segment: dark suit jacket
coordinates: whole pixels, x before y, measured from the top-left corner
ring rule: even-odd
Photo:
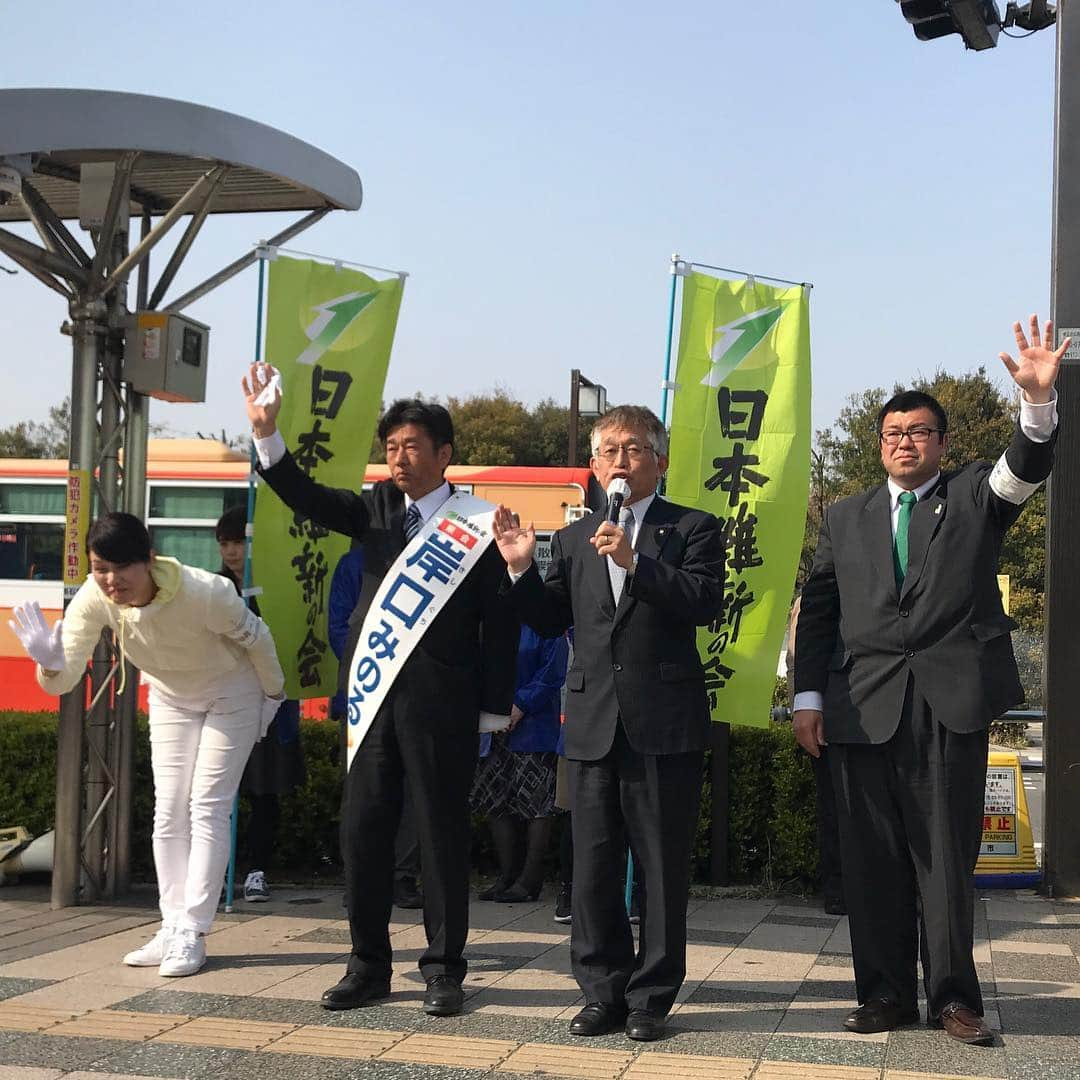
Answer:
[[[509,714],[513,699],[519,625],[509,604],[499,595],[506,567],[493,543],[458,587],[444,609],[434,619],[398,677],[397,688],[404,686],[431,710],[432,723],[453,722],[475,736],[478,710]],[[364,541],[364,565],[360,596],[351,621],[362,621],[384,576],[404,547],[404,494],[390,481],[381,481],[370,491],[360,493],[321,486],[309,478],[287,452],[281,461],[259,472],[267,483],[291,509],[325,527]]]
[[[610,750],[620,715],[631,747],[644,754],[669,754],[703,749],[708,742],[709,720],[704,674],[696,645],[696,627],[713,620],[723,598],[723,545],[715,517],[709,514],[656,498],[648,509],[635,545],[640,559],[615,609],[606,562],[588,542],[604,517],[594,513],[555,533],[552,544],[552,560],[544,582],[534,565],[508,592],[520,616],[542,636],[553,637],[574,626],[574,658],[567,675],[564,732],[567,758],[596,761]]]
[[[796,636],[795,691],[822,691],[826,740],[838,743],[884,743],[899,724],[909,673],[939,722],[957,732],[975,732],[1024,699],[1009,633],[1017,624],[1003,612],[996,574],[1004,531],[1017,519],[1023,507],[1001,499],[988,485],[993,464],[982,460],[941,477],[937,486],[914,506],[909,528],[909,563],[902,589],[898,592],[894,578],[889,490],[885,485],[834,504],[825,513],[811,576],[804,586]],[[1054,442],[1032,443],[1018,428],[1005,456],[1011,471],[1023,481],[1038,482],[1050,475]]]

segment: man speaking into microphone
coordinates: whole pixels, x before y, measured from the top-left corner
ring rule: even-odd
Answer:
[[[568,672],[564,727],[574,846],[571,954],[573,971],[587,1003],[570,1025],[571,1033],[589,1037],[624,1028],[630,1039],[649,1040],[659,1037],[685,975],[686,913],[692,840],[698,814],[709,714],[695,628],[713,619],[724,594],[723,546],[714,516],[668,502],[657,495],[657,484],[668,467],[667,432],[649,408],[622,405],[606,413],[593,427],[591,470],[609,497],[607,512],[586,517],[555,533],[547,578],[542,581],[533,562],[535,530],[521,527],[506,506],[496,512],[493,532],[509,571],[508,594],[519,616],[542,636],[554,637],[574,627],[574,660]],[[637,955],[624,902],[624,870],[627,845],[642,873],[640,943]]]

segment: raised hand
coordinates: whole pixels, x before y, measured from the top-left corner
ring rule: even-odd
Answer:
[[[1051,321],[1046,322],[1043,333],[1040,337],[1038,316],[1034,314],[1030,317],[1030,343],[1019,321],[1013,327],[1019,353],[1016,362],[1005,352],[998,354],[1014,381],[1022,389],[1027,400],[1033,404],[1044,404],[1052,400],[1054,386],[1062,359],[1072,339],[1066,338],[1057,349],[1053,349],[1053,325]]]
[[[279,387],[275,387],[271,393],[266,393],[274,376],[279,373],[270,365],[263,363],[251,363],[248,375],[242,378],[242,386],[247,414],[255,437],[264,438],[273,434],[276,429],[276,420],[281,407],[281,392]]]
[[[522,573],[532,564],[536,543],[535,529],[531,521],[527,528],[522,528],[517,515],[501,504],[497,507],[493,520],[493,530],[497,546],[512,573]]]
[[[55,672],[63,671],[66,665],[62,639],[62,618],[50,629],[38,601],[20,603],[13,610],[14,620],[9,620],[8,625],[18,638],[27,654],[46,671]]]

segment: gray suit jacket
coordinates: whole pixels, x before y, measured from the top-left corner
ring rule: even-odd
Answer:
[[[824,694],[824,723],[827,742],[883,744],[899,724],[909,675],[941,724],[957,732],[975,732],[1024,699],[1009,633],[1017,624],[1003,612],[996,576],[1003,535],[1024,508],[999,496],[989,484],[993,463],[982,460],[941,477],[937,486],[914,506],[910,525],[908,572],[899,592],[894,578],[889,493],[886,485],[833,504],[825,513],[812,572],[804,587],[796,635],[795,690],[816,690]],[[1005,457],[1012,474],[1032,484],[1050,475],[1055,438],[1040,444],[1025,438],[1018,426]]]

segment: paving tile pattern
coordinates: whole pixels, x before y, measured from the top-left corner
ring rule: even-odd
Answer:
[[[165,984],[153,970],[124,968],[118,957],[145,938],[157,915],[150,905],[49,911],[46,897],[35,898],[18,887],[0,897],[0,1080],[107,1080],[120,1077],[366,1080],[505,1080],[546,1075],[574,1080],[1026,1080],[1080,1080],[1080,904],[1051,903],[1028,894],[988,894],[977,908],[975,953],[990,1025],[1002,1033],[989,1048],[966,1047],[923,1025],[870,1037],[853,1036],[840,1026],[855,997],[847,924],[807,902],[736,898],[692,901],[688,914],[688,975],[664,1036],[658,1043],[634,1044],[619,1032],[586,1041],[568,1035],[567,1021],[583,1003],[569,972],[567,927],[552,923],[552,900],[523,906],[474,904],[464,1015],[450,1018],[428,1018],[419,1007],[424,984],[414,966],[425,944],[418,913],[395,912],[391,929],[396,965],[390,999],[371,1008],[330,1013],[319,1007],[319,994],[339,978],[349,941],[338,894],[277,890],[272,904],[218,918],[208,944],[211,962],[195,977]]]

